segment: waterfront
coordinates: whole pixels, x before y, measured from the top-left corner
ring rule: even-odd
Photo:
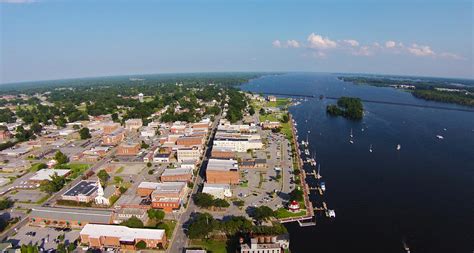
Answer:
[[[325,106],[336,101],[314,98],[289,109],[298,125],[300,141],[306,138],[306,131],[311,131],[309,137],[311,153],[316,152],[316,159],[321,165],[321,172],[327,188],[324,198],[331,209],[335,209],[337,216],[334,220],[319,217],[315,227],[299,227],[297,223],[292,223],[287,226],[291,234],[291,245],[293,253],[314,252],[403,252],[402,240],[406,240],[413,252],[470,252],[473,248],[473,187],[474,114],[469,112],[449,111],[435,109],[364,103],[366,115],[363,121],[357,122],[326,116]],[[354,85],[337,80],[335,75],[325,74],[298,74],[261,77],[241,87],[245,90],[260,92],[275,92],[335,96],[349,96],[413,104],[462,108],[466,107],[426,101],[414,98],[411,94],[396,89]],[[352,127],[354,134],[354,144],[349,144],[349,134]],[[312,195],[315,206],[320,206],[321,199]],[[444,135],[444,140],[436,139],[437,134]],[[396,144],[401,144],[401,151],[396,151]],[[373,145],[373,153],[367,150]]]

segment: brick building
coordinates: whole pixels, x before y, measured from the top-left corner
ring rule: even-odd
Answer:
[[[175,169],[165,169],[161,176],[160,175],[160,180],[163,182],[188,182],[192,181],[193,175],[193,170],[189,168],[177,168]]]
[[[209,161],[206,170],[206,180],[208,183],[219,184],[239,184],[240,178],[239,169],[237,161],[230,159],[231,160],[219,159],[209,159]]]
[[[124,143],[120,144],[117,150],[117,155],[120,156],[135,156],[139,153],[140,149],[140,144],[138,143]]]

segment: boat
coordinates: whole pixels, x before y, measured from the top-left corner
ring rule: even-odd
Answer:
[[[308,149],[304,149],[306,150],[304,151],[305,155],[309,156],[310,154],[310,153]]]
[[[370,152],[372,153],[373,152],[372,145],[373,144],[370,144],[369,151]]]
[[[406,253],[410,253],[410,249],[405,240],[403,239],[402,241],[403,247],[406,252]]]
[[[352,139],[353,137],[353,132],[351,127],[350,136]]]
[[[443,139],[445,138],[441,135],[437,135],[435,136],[439,139]]]
[[[321,190],[324,191],[326,190],[325,183],[326,182],[321,182],[320,185]]]
[[[363,132],[366,130],[363,128],[360,130]]]
[[[349,142],[352,144],[355,142],[351,139]]]
[[[320,171],[320,164],[318,164],[318,169],[316,178],[318,179],[322,178]]]
[[[401,149],[401,145],[399,144],[398,143],[396,149],[397,151]]]
[[[336,217],[335,212],[335,210],[330,209],[326,211],[326,215],[331,218],[335,218]]]

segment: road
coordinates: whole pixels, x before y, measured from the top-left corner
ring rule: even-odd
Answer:
[[[185,249],[188,244],[188,239],[185,233],[186,223],[189,219],[194,211],[199,208],[193,203],[192,196],[198,191],[199,187],[203,184],[205,176],[205,170],[207,166],[208,160],[211,155],[211,148],[213,144],[213,140],[217,129],[218,123],[220,121],[221,115],[215,117],[213,124],[209,137],[205,147],[203,159],[201,165],[199,169],[199,173],[194,182],[194,186],[192,190],[190,199],[189,199],[187,207],[183,213],[179,217],[173,237],[167,252],[172,253],[183,253]]]

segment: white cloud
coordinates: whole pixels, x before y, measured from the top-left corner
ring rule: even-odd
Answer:
[[[357,50],[352,52],[353,55],[360,56],[369,56],[373,55],[373,53],[369,46],[362,46]]]
[[[395,41],[386,41],[385,43],[385,47],[388,48],[393,48],[397,46],[395,45],[397,45]]]
[[[465,58],[456,54],[447,52],[444,52],[439,54],[440,57],[445,58],[456,60],[465,60]]]
[[[337,45],[337,43],[336,42],[331,40],[327,37],[324,37],[324,38],[320,35],[314,34],[316,33],[312,33],[308,36],[307,40],[309,44],[308,47],[318,49],[324,50],[325,49],[335,48]]]
[[[276,40],[272,42],[273,47],[277,48],[281,48],[281,46],[282,46],[280,41],[278,40]]]
[[[294,40],[288,40],[286,44],[287,44],[287,47],[292,48],[298,48],[300,47],[300,43],[298,41]]]
[[[359,42],[357,40],[349,39],[347,40],[343,40],[344,43],[348,45],[353,47],[357,47],[359,46]]]
[[[428,46],[422,45],[412,44],[412,46],[407,48],[408,52],[416,56],[432,56],[436,55],[434,51]]]
[[[4,3],[19,4],[25,4],[37,2],[36,0],[0,0],[0,3]]]

